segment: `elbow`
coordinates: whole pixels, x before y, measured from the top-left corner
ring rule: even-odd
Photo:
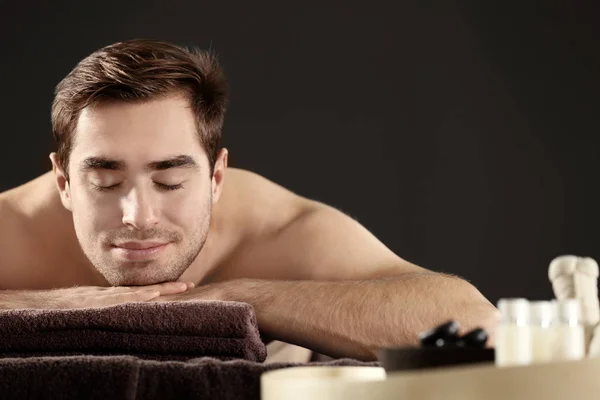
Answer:
[[[460,303],[461,308],[457,313],[456,321],[460,323],[462,334],[466,333],[471,330],[477,328],[482,328],[487,332],[488,336],[487,347],[493,347],[495,343],[495,335],[496,327],[500,318],[500,314],[496,307],[485,298],[482,293],[469,283],[464,281],[465,286],[463,290],[465,296]]]

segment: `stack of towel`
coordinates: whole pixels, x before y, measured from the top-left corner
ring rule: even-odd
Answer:
[[[59,357],[0,358],[0,399],[51,399],[56,400],[69,399],[104,400],[108,399],[139,400],[189,399],[260,400],[260,376],[270,370],[304,365],[319,366],[381,366],[374,362],[367,363],[349,359],[342,359],[331,361],[305,364],[293,363],[262,363],[240,360],[223,361],[208,357],[204,357],[184,362],[178,361],[159,361],[145,360],[129,356],[69,356]]]
[[[145,359],[182,361],[205,356],[224,360],[243,359],[262,363],[266,357],[266,348],[260,338],[254,311],[249,304],[234,302],[210,301],[186,301],[182,302],[134,302],[100,308],[64,309],[17,309],[0,311],[0,357],[62,356],[75,355],[130,355]]]
[[[110,307],[66,310],[34,309],[0,310],[0,399],[48,398],[57,399],[83,398],[90,399],[193,399],[204,398],[235,399],[260,399],[260,375],[266,371],[300,365],[292,363],[262,363],[266,358],[266,347],[261,340],[254,311],[250,305],[244,303],[213,301],[187,301],[183,302],[156,302],[126,303]],[[311,365],[379,365],[348,359],[343,359]]]

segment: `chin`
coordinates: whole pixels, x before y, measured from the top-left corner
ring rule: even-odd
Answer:
[[[142,268],[138,266],[120,266],[114,269],[107,271],[100,271],[108,282],[113,286],[144,286],[175,281],[180,277],[182,273],[176,273],[165,271],[164,267],[147,265]]]

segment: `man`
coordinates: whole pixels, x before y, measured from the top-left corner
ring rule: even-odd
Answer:
[[[418,333],[453,318],[460,322],[464,331],[481,325],[492,335],[497,311],[470,283],[456,277],[432,272],[399,258],[356,221],[327,205],[304,198],[256,174],[227,166],[228,152],[219,146],[227,99],[226,80],[214,56],[200,51],[189,51],[162,41],[133,40],[104,47],[83,60],[58,84],[52,108],[52,125],[58,151],[50,155],[53,171],[0,195],[0,308],[37,307],[71,308],[104,306],[127,301],[172,301],[194,299],[213,299],[246,302],[254,306],[260,330],[270,338],[334,357],[351,357],[362,360],[374,360],[380,347],[416,344]]]

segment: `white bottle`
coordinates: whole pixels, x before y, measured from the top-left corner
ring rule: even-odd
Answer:
[[[526,299],[520,298],[514,298],[512,299],[500,299],[498,303],[498,308],[501,315],[501,319],[496,330],[495,357],[495,364],[500,367],[530,364],[532,356],[531,338],[529,320],[529,303]]]
[[[552,361],[554,352],[556,312],[556,302],[550,301],[532,301],[530,304],[530,329],[532,352],[531,363],[543,363]]]
[[[554,360],[561,361],[574,360],[578,360],[585,357],[585,342],[584,329],[580,319],[580,307],[579,300],[575,299],[567,299],[557,301],[557,323],[554,328],[555,332]]]

